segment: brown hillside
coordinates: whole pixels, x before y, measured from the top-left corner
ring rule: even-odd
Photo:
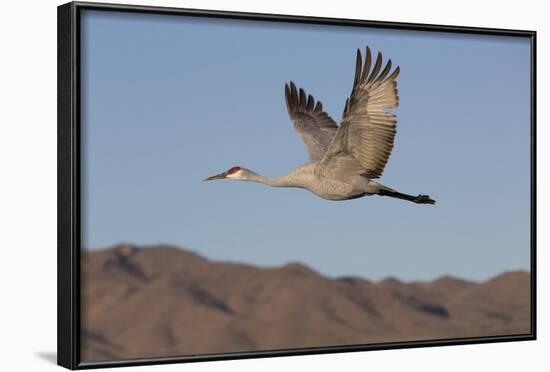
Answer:
[[[446,277],[430,282],[404,283],[391,278],[375,283],[358,278],[330,279],[299,263],[291,263],[278,268],[259,268],[242,264],[210,261],[188,251],[165,246],[138,249],[130,246],[120,246],[107,250],[82,253],[82,360],[88,361],[157,356],[167,356],[368,343],[411,340],[517,334],[529,333],[530,275],[526,272],[505,273],[482,284]]]

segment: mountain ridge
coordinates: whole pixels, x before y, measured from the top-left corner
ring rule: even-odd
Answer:
[[[298,262],[290,262],[278,267],[261,267],[233,262],[212,261],[188,250],[166,245],[137,248],[126,243],[108,249],[81,252],[82,288],[82,360],[88,361],[128,358],[199,354],[404,341],[409,340],[525,334],[530,332],[530,274],[522,271],[505,272],[481,283],[443,276],[432,281],[408,282],[388,278],[375,282],[358,277],[329,278]]]

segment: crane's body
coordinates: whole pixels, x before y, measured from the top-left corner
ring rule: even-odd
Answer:
[[[304,143],[309,157],[309,162],[280,177],[267,177],[242,167],[234,167],[223,173],[207,178],[206,180],[226,179],[256,182],[275,187],[294,187],[306,189],[324,199],[331,200],[348,200],[370,195],[382,195],[406,200],[421,204],[436,204],[427,194],[416,196],[400,193],[373,180],[381,176],[393,148],[397,120],[394,115],[386,110],[398,106],[396,79],[399,73],[399,66],[391,73],[391,59],[380,73],[383,58],[379,52],[372,70],[370,49],[366,48],[366,63],[363,65],[361,54],[358,49],[355,76],[352,92],[346,102],[340,126],[324,111],[321,102],[315,100],[311,95],[307,96],[302,88],[298,90],[293,82],[285,85],[285,98],[288,111],[296,131]]]
[[[296,168],[287,174],[280,177],[265,177],[247,169],[242,168],[225,178],[262,183],[274,187],[289,187],[302,188],[310,191],[323,199],[332,200],[344,200],[353,199],[367,195],[376,194],[381,186],[377,183],[360,176],[356,176],[344,182],[340,180],[326,177],[319,175],[316,171],[317,163],[307,163]]]

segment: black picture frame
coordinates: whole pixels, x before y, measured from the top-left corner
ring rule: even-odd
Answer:
[[[57,356],[59,365],[71,369],[144,365],[249,358],[329,353],[451,345],[530,340],[536,340],[536,48],[536,31],[450,26],[312,17],[189,9],[80,2],[71,2],[58,7],[58,281]],[[82,10],[99,10],[231,19],[326,25],[343,25],[373,28],[505,36],[516,36],[529,38],[531,47],[531,237],[531,329],[530,333],[521,335],[465,338],[442,340],[427,340],[361,345],[323,347],[201,355],[180,357],[145,358],[102,362],[81,362],[80,357],[80,157],[80,17]]]

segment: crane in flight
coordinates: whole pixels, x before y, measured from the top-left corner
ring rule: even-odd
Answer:
[[[436,204],[429,196],[404,194],[374,181],[381,176],[393,148],[397,121],[395,115],[386,110],[398,107],[398,96],[396,79],[400,71],[398,66],[391,73],[392,63],[390,58],[382,70],[382,54],[378,53],[373,66],[370,48],[366,47],[365,63],[358,48],[357,53],[355,76],[351,93],[345,104],[340,126],[323,110],[323,105],[302,89],[298,90],[293,82],[285,85],[285,97],[287,110],[297,133],[305,145],[309,158],[309,162],[280,177],[267,177],[240,166],[235,166],[222,173],[206,178],[205,181],[224,179],[256,182],[275,187],[291,187],[307,189],[321,198],[332,200],[347,200],[372,195],[379,195],[402,199],[421,204]]]

